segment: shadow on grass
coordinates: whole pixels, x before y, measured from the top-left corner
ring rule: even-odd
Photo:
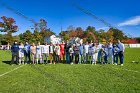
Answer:
[[[10,65],[11,61],[2,61],[3,63],[8,64]]]

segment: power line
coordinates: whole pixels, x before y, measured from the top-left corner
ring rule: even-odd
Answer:
[[[108,27],[111,28],[117,29],[117,28],[113,26],[109,23],[104,20],[105,19],[100,18],[90,11],[78,5],[73,1],[72,0],[72,5],[78,9],[79,10],[90,16],[95,19],[99,21]]]

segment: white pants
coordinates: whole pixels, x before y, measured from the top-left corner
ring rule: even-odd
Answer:
[[[92,55],[92,64],[96,64],[98,55],[98,53],[96,53]]]
[[[19,53],[19,64],[21,64],[21,61],[23,65],[24,63],[24,53],[20,52]]]
[[[38,61],[40,58],[40,63],[42,63],[42,55],[37,53],[36,56],[36,62],[38,65]]]

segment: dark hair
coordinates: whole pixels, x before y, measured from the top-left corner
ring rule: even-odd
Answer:
[[[92,45],[93,46],[95,46],[94,42]]]
[[[14,42],[18,42],[16,39]]]

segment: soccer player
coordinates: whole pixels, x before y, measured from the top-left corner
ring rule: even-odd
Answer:
[[[24,64],[24,46],[22,42],[20,42],[19,49],[19,65],[21,65],[21,63]]]
[[[36,50],[36,62],[38,65],[38,61],[40,58],[40,63],[42,63],[42,45],[41,47],[40,42],[38,42]]]
[[[117,40],[118,45],[117,43],[117,45],[119,49],[119,53],[118,53],[121,65],[122,67],[124,63],[124,54],[125,48],[123,42],[122,44],[120,40]]]
[[[36,54],[36,48],[37,48],[35,44],[36,43],[32,43],[32,45],[30,49],[31,49],[32,59],[33,64],[35,64]]]
[[[25,48],[24,52],[26,64],[30,62],[31,61],[30,56],[30,43],[29,45],[27,41],[26,40],[24,47]],[[28,59],[27,60],[27,58],[28,58]]]
[[[87,41],[86,44],[84,46],[84,63],[87,63],[88,61],[88,54],[89,50],[88,52],[89,48],[89,45]]]
[[[42,57],[43,61],[44,64],[44,57],[45,59],[46,57],[46,62],[45,63],[48,63],[49,51],[49,46],[51,46],[47,44],[47,41],[44,47],[43,45],[42,51],[43,55],[43,59]]]
[[[61,45],[60,43],[60,58],[62,61],[62,58],[64,63],[65,55],[65,44],[63,40]]]
[[[14,57],[16,57],[16,64],[18,64],[18,58],[19,46],[17,43],[17,41],[15,41],[11,48],[12,56],[12,60],[10,64],[12,65],[14,62]]]

